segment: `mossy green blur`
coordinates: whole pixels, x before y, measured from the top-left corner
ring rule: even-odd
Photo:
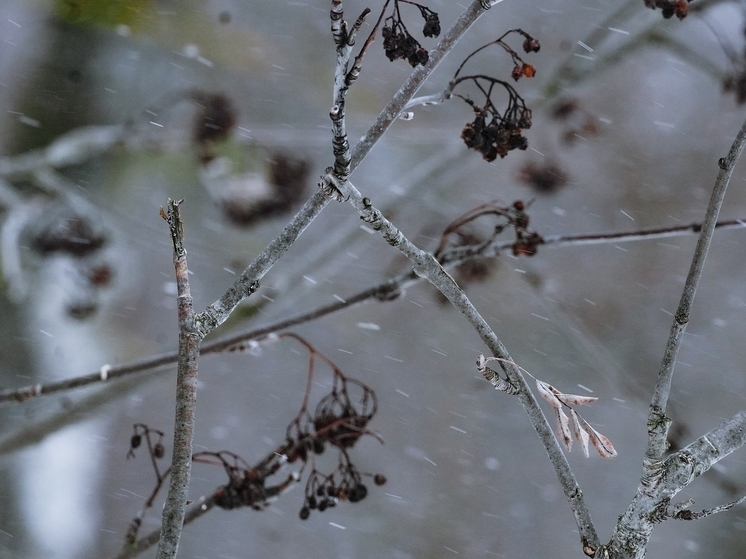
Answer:
[[[55,13],[63,20],[70,23],[82,25],[100,25],[113,27],[121,25],[131,26],[136,25],[151,6],[152,2],[148,0],[55,0]]]

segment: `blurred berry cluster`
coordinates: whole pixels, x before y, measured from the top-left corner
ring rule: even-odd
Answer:
[[[361,473],[350,461],[348,454],[342,450],[340,454],[340,462],[336,470],[329,475],[325,475],[314,469],[309,478],[306,485],[304,503],[299,514],[300,518],[305,520],[309,517],[312,510],[324,511],[335,506],[339,500],[345,500],[351,503],[356,503],[361,501],[367,496],[368,488],[363,482],[363,476],[372,478],[375,485],[380,486],[386,483],[386,478],[381,474],[375,474]]]
[[[688,13],[688,4],[692,0],[644,0],[647,7],[653,9],[658,8],[662,10],[662,14],[665,19],[669,19],[675,15],[680,20],[686,17]]]

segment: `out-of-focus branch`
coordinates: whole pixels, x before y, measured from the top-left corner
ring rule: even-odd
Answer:
[[[0,157],[0,177],[10,180],[24,177],[35,172],[50,168],[60,168],[83,163],[92,158],[97,157],[109,151],[116,145],[125,141],[127,127],[120,125],[113,126],[95,126],[79,128],[62,135],[45,148],[28,152],[21,155]]]
[[[412,271],[390,279],[338,301],[289,318],[256,328],[249,329],[201,344],[201,355],[222,352],[242,342],[262,337],[297,325],[306,323],[364,302],[394,298],[398,292],[421,280]],[[170,352],[134,361],[128,364],[113,366],[105,365],[97,372],[52,383],[31,385],[15,389],[0,390],[0,402],[24,402],[31,398],[74,389],[168,366],[176,362],[178,353]],[[702,224],[695,223],[681,226],[612,233],[546,236],[538,245],[549,248],[623,243],[665,238],[688,236],[701,230]],[[482,245],[452,247],[443,252],[441,259],[445,268],[449,269],[474,257],[492,257],[511,249],[515,241],[496,240]],[[746,228],[746,219],[719,221],[715,228],[726,230]]]
[[[611,15],[597,25],[579,42],[593,49],[591,56],[586,52],[582,57],[572,52],[565,62],[554,71],[546,82],[544,89],[546,99],[551,103],[566,90],[575,88],[585,81],[596,78],[606,71],[616,67],[630,55],[643,48],[656,47],[666,48],[673,54],[680,57],[694,66],[718,79],[723,78],[723,73],[710,61],[684,43],[672,39],[670,34],[662,33],[659,16],[651,18],[652,22],[638,32],[632,19],[638,17],[641,11],[640,0],[628,0],[620,4]],[[689,14],[702,13],[725,0],[699,0],[689,6]],[[609,48],[607,41],[611,38],[617,39],[621,36],[625,37],[623,42],[614,41]]]

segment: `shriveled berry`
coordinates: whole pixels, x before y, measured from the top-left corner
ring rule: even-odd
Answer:
[[[523,48],[524,52],[528,53],[533,52],[539,52],[540,48],[540,44],[539,41],[533,38],[526,38],[523,43]]]
[[[364,484],[360,483],[351,490],[348,497],[351,503],[355,503],[360,501],[364,499],[367,495],[367,488]]]

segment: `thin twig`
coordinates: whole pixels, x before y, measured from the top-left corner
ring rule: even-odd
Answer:
[[[162,534],[156,559],[170,559],[176,556],[183,520],[191,466],[191,446],[194,429],[194,411],[196,399],[196,376],[200,342],[210,332],[227,319],[241,301],[259,288],[260,279],[285,252],[328,202],[321,189],[304,206],[285,228],[279,237],[271,242],[222,296],[202,313],[194,314],[187,276],[186,259],[177,202],[170,202],[165,216],[170,225],[174,247],[174,260],[177,277],[180,331],[176,415],[171,481],[163,516]],[[398,103],[397,116],[403,106],[414,94],[424,80],[456,42],[484,10],[476,1],[441,40],[439,56],[432,58],[427,68],[415,72],[389,103]],[[342,157],[345,163],[341,176],[335,174],[338,180],[345,181],[353,169],[342,121],[342,128],[335,136],[335,171]],[[333,0],[332,22],[341,14],[341,1]],[[361,148],[358,152],[359,162],[372,145],[365,144],[363,139],[358,144]],[[381,134],[390,126],[390,122],[373,124],[375,132]],[[343,24],[337,34],[346,33]],[[344,139],[344,145],[336,144],[340,139]],[[459,22],[468,24],[458,28]],[[349,48],[345,39],[343,47]],[[334,106],[331,114],[334,121]],[[381,136],[371,135],[377,140]],[[339,84],[335,82],[335,91]]]
[[[746,144],[746,120],[737,135],[727,156],[718,161],[719,171],[707,209],[683,291],[671,328],[650,406],[648,421],[648,444],[645,456],[647,461],[660,461],[667,447],[667,436],[670,420],[665,414],[678,350],[688,323],[692,304],[712,239],[723,200],[735,166]]]
[[[738,505],[746,501],[746,495],[736,500],[725,504],[695,512],[687,509],[695,502],[690,499],[674,507],[670,514],[671,518],[688,521],[701,519],[714,514],[725,512]]]
[[[192,450],[195,422],[198,362],[199,353],[202,336],[195,330],[193,305],[189,284],[187,260],[179,208],[180,202],[169,200],[166,212],[161,210],[163,218],[168,222],[174,251],[173,257],[176,277],[179,336],[179,354],[178,358],[176,404],[174,435],[174,446],[171,465],[171,474],[168,494],[164,508],[161,533],[156,559],[175,559],[183,525],[191,472]]]
[[[121,399],[136,390],[141,390],[152,380],[153,376],[144,377],[129,377],[118,383],[98,388],[79,399],[73,399],[43,418],[36,419],[34,423],[23,422],[22,426],[14,432],[5,435],[0,441],[0,456],[9,454],[37,444],[46,439],[49,435],[76,423],[89,419],[96,413],[104,414],[101,410],[114,401]],[[46,408],[53,408],[51,404]]]

